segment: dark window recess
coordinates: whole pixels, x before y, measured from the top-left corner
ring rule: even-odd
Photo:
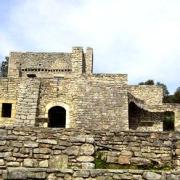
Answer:
[[[27,77],[31,78],[35,78],[36,76],[36,74],[27,74]]]
[[[174,131],[175,127],[174,126],[175,116],[174,112],[168,111],[166,112],[164,112],[163,128],[163,131]]]
[[[62,107],[59,106],[55,106],[51,108],[48,113],[49,122],[48,127],[55,128],[65,128],[66,126],[66,110]]]
[[[11,117],[12,105],[11,103],[3,103],[2,106],[2,117],[6,117],[10,118]]]

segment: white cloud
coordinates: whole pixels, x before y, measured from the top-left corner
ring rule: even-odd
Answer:
[[[67,51],[73,46],[93,46],[95,53],[95,68],[96,72],[120,72],[129,74],[130,83],[138,83],[139,81],[151,78],[165,83],[170,86],[171,90],[180,85],[180,68],[179,63],[180,53],[180,2],[177,0],[135,0],[90,0],[36,0],[37,1],[28,0],[24,1],[17,1],[16,5],[12,6],[9,16],[9,27],[7,33],[3,32],[8,36],[8,40],[2,40],[6,43],[0,46],[0,54],[7,52],[9,45],[5,44],[14,44],[22,47],[17,49],[27,50],[62,51]]]
[[[19,49],[18,46],[7,37],[6,38],[6,34],[0,32],[0,45],[1,43],[0,48],[0,55],[2,56],[6,56],[8,55],[10,51],[14,51]]]

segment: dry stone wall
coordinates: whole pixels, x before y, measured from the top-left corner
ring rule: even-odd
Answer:
[[[168,168],[172,169],[176,167],[178,168],[177,164],[178,156],[178,150],[179,134],[174,133],[170,133],[160,132],[162,133],[154,132],[135,132],[132,131],[128,132],[112,132],[96,133],[95,137],[96,147],[97,145],[96,152],[96,158],[101,162],[103,167],[106,168],[114,167],[118,168],[122,168],[123,166],[127,167],[142,168],[147,169],[149,168],[160,169]]]
[[[130,168],[137,167],[145,169],[155,168],[156,169],[162,169],[166,168],[171,169],[180,169],[180,134],[176,132],[172,133],[161,133],[153,132],[149,133],[135,132],[127,132],[97,131],[77,129],[44,128],[20,127],[14,127],[10,126],[8,127],[0,127],[0,137],[1,141],[0,146],[0,168],[13,167],[30,167],[41,168],[46,167],[53,168],[70,168],[75,167],[81,169],[85,169],[100,168],[112,169],[114,168],[119,169],[123,167]],[[103,161],[104,164],[98,165],[97,161]]]
[[[25,168],[8,168],[8,170],[6,170],[0,171],[0,176],[4,179],[14,179],[19,180],[19,179],[23,180],[24,179],[33,180],[37,179],[48,180],[118,180],[116,179],[123,180],[179,180],[180,178],[180,171],[168,171],[170,172],[164,171],[156,171],[136,170],[71,170],[73,169],[58,170],[43,168],[39,169]]]
[[[144,180],[176,179],[180,179],[180,135],[178,132],[170,133],[164,133],[150,132],[152,133],[129,132],[97,131],[78,129],[56,129],[24,127],[0,127],[0,177],[4,179],[58,179],[96,179],[102,180],[103,179],[146,179]],[[103,158],[103,164],[97,166],[97,160],[99,163],[99,157]],[[133,169],[131,168],[137,168],[142,170]],[[161,166],[160,170],[156,169]],[[98,153],[100,156],[97,158]],[[151,164],[152,166],[147,166]]]
[[[1,127],[0,132],[0,169],[3,169],[7,167],[18,167],[41,168],[55,168],[60,169],[71,168],[75,167],[81,169],[89,169],[94,168],[94,159],[93,155],[95,150],[93,145],[94,139],[91,135],[87,134],[79,133],[78,131],[59,129],[49,129],[37,128],[7,127],[5,128]]]

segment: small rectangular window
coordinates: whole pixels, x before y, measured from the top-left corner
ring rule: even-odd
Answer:
[[[2,106],[2,112],[1,116],[4,117],[11,118],[12,104],[10,103],[3,103]]]

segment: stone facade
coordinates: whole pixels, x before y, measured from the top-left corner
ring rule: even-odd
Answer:
[[[163,126],[164,112],[170,111],[174,112],[175,122],[175,130],[180,130],[180,105],[176,104],[165,104],[162,102],[163,96],[162,88],[155,86],[139,86],[127,85],[127,74],[93,74],[93,49],[88,47],[85,53],[82,47],[74,47],[70,53],[46,53],[24,52],[13,52],[10,54],[8,68],[8,78],[0,78],[0,112],[1,110],[0,124],[5,125],[9,124],[19,126],[29,126],[50,127],[53,123],[53,127],[76,128],[109,129],[118,130],[122,131],[132,129],[142,131],[163,131]],[[10,116],[1,112],[10,111]],[[61,121],[66,123],[62,125]],[[10,110],[6,109],[11,106]],[[136,113],[133,112],[137,109]]]

